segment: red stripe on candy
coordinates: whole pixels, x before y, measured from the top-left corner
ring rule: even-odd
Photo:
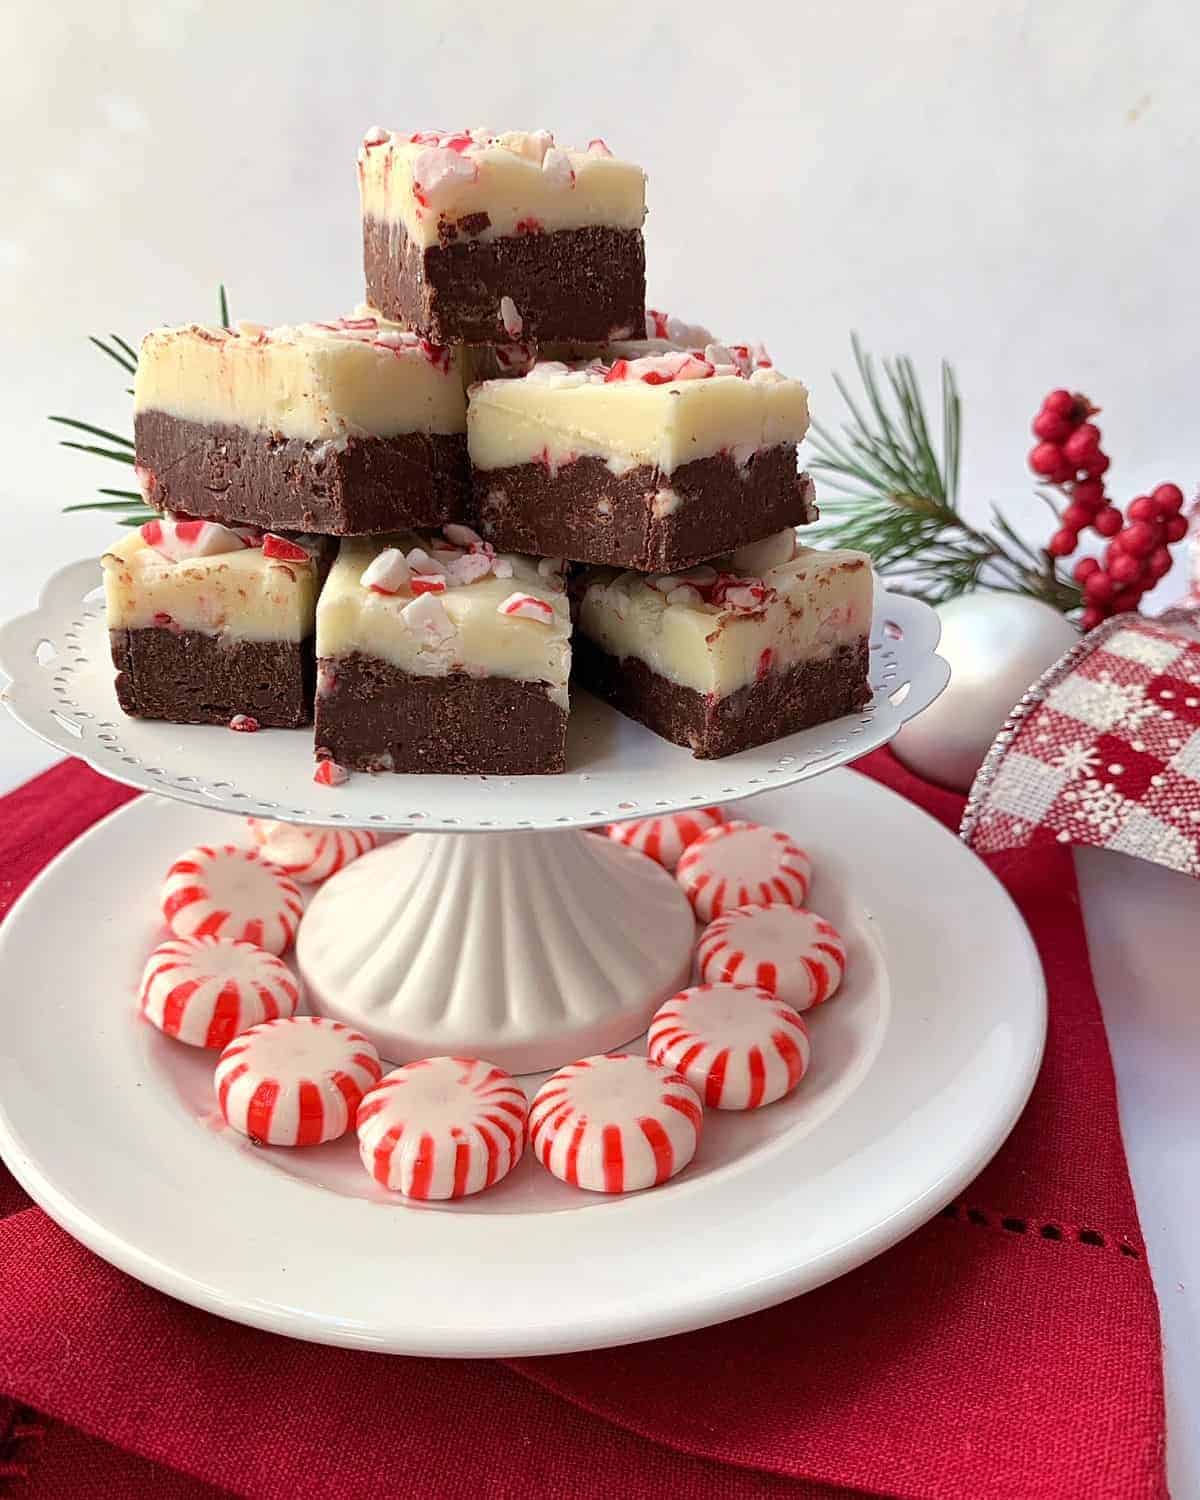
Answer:
[[[166,921],[170,924],[174,917],[185,907],[198,900],[207,900],[206,892],[199,886],[185,886],[173,892],[164,900],[162,909]]]
[[[697,1136],[699,1136],[702,1122],[702,1112],[700,1108],[692,1098],[683,1095],[665,1094],[662,1101],[665,1106],[671,1108],[684,1115],[691,1123]]]
[[[414,1198],[424,1200],[428,1198],[429,1190],[432,1180],[435,1162],[435,1145],[431,1135],[425,1131],[421,1136],[413,1166],[412,1184],[409,1194]]]
[[[602,1167],[605,1192],[618,1193],[624,1190],[624,1156],[621,1126],[609,1124],[602,1128]]]
[[[254,1093],[250,1102],[247,1114],[247,1133],[252,1139],[265,1144],[268,1140],[273,1115],[280,1091],[278,1080],[266,1079],[259,1084]]]
[[[824,964],[807,956],[801,960],[809,975],[813,986],[813,998],[812,1003],[816,1005],[822,1003],[828,996],[829,991],[828,972]]]
[[[705,1092],[704,1103],[711,1107],[716,1106],[722,1094],[731,1049],[726,1048],[719,1051],[714,1059],[705,1082]]]
[[[197,938],[218,936],[230,915],[229,911],[217,910],[208,915],[195,930],[192,935]]]
[[[303,1080],[299,1086],[298,1120],[295,1145],[300,1146],[316,1144],[320,1142],[324,1125],[324,1108],[321,1093],[316,1083],[311,1080]]]
[[[227,1073],[222,1080],[218,1093],[218,1105],[223,1116],[228,1122],[228,1097],[233,1085],[248,1071],[248,1064],[241,1063]]]
[[[760,1047],[756,1045],[750,1048],[748,1055],[749,1085],[748,1108],[757,1108],[761,1104],[765,1088],[766,1074],[765,1061]]]
[[[200,986],[200,981],[192,979],[182,982],[171,989],[164,1001],[162,1030],[168,1035],[177,1036],[186,1011],[188,1001]]]
[[[241,1016],[241,992],[238,982],[231,978],[226,981],[217,998],[211,1022],[207,1031],[204,1045],[208,1048],[222,1047],[238,1033]]]
[[[650,1117],[642,1117],[638,1123],[654,1155],[656,1171],[654,1182],[656,1186],[670,1177],[674,1164],[674,1152],[670,1139],[660,1122]]]
[[[787,1067],[789,1088],[794,1087],[803,1075],[804,1067],[802,1055],[794,1040],[784,1031],[772,1033],[772,1042]]]
[[[347,1113],[348,1128],[354,1128],[358,1120],[358,1107],[361,1101],[362,1093],[358,1083],[345,1072],[338,1069],[332,1075],[331,1080],[344,1099]]]
[[[469,1143],[464,1140],[458,1140],[455,1145],[455,1156],[453,1182],[451,1197],[458,1198],[464,1196],[467,1188],[471,1154]]]

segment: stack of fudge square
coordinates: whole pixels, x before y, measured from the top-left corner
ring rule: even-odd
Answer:
[[[314,725],[318,780],[335,771],[541,773],[565,770],[570,687],[584,688],[699,757],[721,757],[851,712],[865,704],[873,578],[865,555],[801,547],[794,528],[816,518],[811,481],[796,466],[809,418],[805,386],[778,373],[760,347],[728,344],[645,307],[645,173],[595,140],[582,150],[560,148],[547,132],[399,134],[372,128],[358,154],[367,302],[351,317],[295,327],[157,328],[141,344],[135,387],[136,463],[143,495],[159,514],[103,556],[117,697],[128,715],[248,729]]]

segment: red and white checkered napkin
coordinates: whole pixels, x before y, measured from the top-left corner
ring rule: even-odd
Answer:
[[[1200,879],[1200,642],[1192,615],[1175,610],[1159,621],[1128,615],[1114,617],[1086,636],[1036,683],[1017,706],[983,763],[968,800],[960,830],[962,838],[981,854],[1051,843],[1089,845],[1131,854]]]

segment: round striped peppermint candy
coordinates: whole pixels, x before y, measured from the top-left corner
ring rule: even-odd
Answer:
[[[476,1059],[443,1056],[412,1062],[389,1073],[365,1098],[358,1115],[359,1152],[366,1170],[384,1187],[417,1200],[443,1200],[460,1198],[490,1188],[510,1172],[523,1155],[528,1107],[524,1092],[506,1072],[491,1063]]]
[[[725,911],[741,905],[767,906],[779,903],[802,907],[806,899],[812,871],[808,855],[785,833],[745,821],[734,820],[708,830],[684,850],[675,873],[699,920],[708,923]]]
[[[366,1038],[343,1023],[323,1017],[301,1016],[264,1022],[235,1037],[220,1055],[214,1079],[219,1107],[227,1123],[259,1144],[286,1146],[315,1145],[338,1138],[354,1125],[362,1096],[378,1081],[382,1070],[376,1050]]]
[[[706,984],[685,989],[663,1004],[649,1024],[648,1055],[683,1076],[709,1107],[731,1110],[753,1109],[772,1103],[794,1089],[808,1068],[811,1052],[806,1026],[796,1011],[764,989],[752,985]]]
[[[694,809],[664,816],[610,825],[607,829],[608,836],[615,841],[645,854],[673,872],[684,850],[709,829],[724,823],[725,815],[718,806]]]
[[[299,983],[281,959],[250,943],[209,937],[168,939],[155,948],[144,969],[138,996],[139,1007],[145,1018],[165,1034],[190,1045],[209,1048],[223,1048],[235,1035],[264,1020],[292,1016],[299,1002]]]
[[[530,1142],[535,1155],[550,1172],[571,1185],[597,1192],[622,1193],[657,1186],[683,1169],[693,1157],[701,1134],[702,1106],[694,1089],[676,1072],[647,1057],[609,1053],[582,1059],[559,1070],[539,1089],[530,1109]]]
[[[833,924],[809,909],[779,904],[767,907],[743,906],[724,913],[704,929],[696,951],[701,978],[706,981],[758,985],[801,1012],[830,999],[843,981],[846,963],[846,946]]]
[[[319,828],[251,817],[246,820],[262,858],[297,882],[304,884],[317,884],[328,878],[360,856],[378,846],[379,836],[368,830]]]
[[[231,845],[198,846],[177,859],[167,873],[162,894],[162,913],[170,929],[179,937],[213,936],[250,942],[276,955],[285,952],[292,944],[303,909],[301,893],[293,881],[262,858],[258,852]]]

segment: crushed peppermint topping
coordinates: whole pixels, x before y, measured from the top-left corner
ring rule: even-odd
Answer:
[[[497,606],[497,613],[506,616],[529,619],[548,626],[554,622],[555,614],[553,607],[546,601],[526,593],[514,592]]]
[[[331,759],[323,759],[316,767],[313,778],[314,784],[326,786],[339,786],[345,784],[349,779],[350,773],[347,769]]]
[[[374,558],[361,575],[360,582],[364,587],[381,594],[394,595],[408,586],[411,576],[411,570],[403,553],[397,548],[385,548]]]
[[[453,638],[457,632],[440,599],[430,592],[417,593],[401,612],[407,626],[429,644],[440,645]]]
[[[514,574],[512,562],[507,558],[498,556],[494,558],[492,567],[493,575],[499,579],[513,578]]]
[[[510,338],[519,339],[523,329],[523,319],[514,302],[510,296],[506,295],[501,298],[499,306],[499,318],[504,329]]]
[[[426,575],[418,574],[413,574],[410,581],[410,590],[414,597],[423,595],[444,593],[447,588],[447,580],[443,573]]]
[[[552,147],[546,151],[542,161],[542,170],[544,178],[554,186],[562,188],[574,188],[576,181],[576,175],[569,156],[566,152],[558,148]]]
[[[165,516],[145,523],[139,528],[139,534],[146,545],[170,561],[176,562],[240,551],[257,544],[246,539],[236,531],[214,522],[197,520],[178,520]]]
[[[720,572],[708,565],[701,565],[678,574],[647,576],[644,581],[649,588],[665,596],[667,604],[691,607],[709,607],[741,613],[756,613],[762,611],[778,597],[776,590],[761,577],[743,576],[728,572]]]
[[[261,544],[264,558],[290,562],[308,563],[312,560],[309,552],[300,544],[273,533],[267,532],[262,537]]]
[[[261,727],[259,721],[252,716],[241,713],[233,715],[227,727],[232,731],[249,733],[258,732]]]
[[[611,159],[614,155],[602,138],[591,138],[584,150],[557,145],[553,133],[545,130],[493,132],[483,128],[450,132],[437,130],[396,133],[374,125],[365,134],[362,141],[363,155],[382,145],[457,155],[468,158],[477,157],[485,152],[500,150],[543,170],[557,175],[563,169],[556,163],[547,169],[545,160],[553,155],[565,158],[570,178],[563,177],[564,185],[574,181],[573,157]]]
[[[783,379],[774,370],[767,357],[740,353],[749,346],[726,346],[710,343],[702,349],[682,349],[631,357],[620,357],[609,363],[597,358],[587,362],[537,361],[524,379],[561,388],[593,384],[608,384],[637,381],[651,385],[657,385],[718,377],[736,377],[759,383]]]
[[[444,573],[445,569],[443,564],[422,548],[418,547],[410,550],[407,555],[408,565],[414,573],[430,575]]]

